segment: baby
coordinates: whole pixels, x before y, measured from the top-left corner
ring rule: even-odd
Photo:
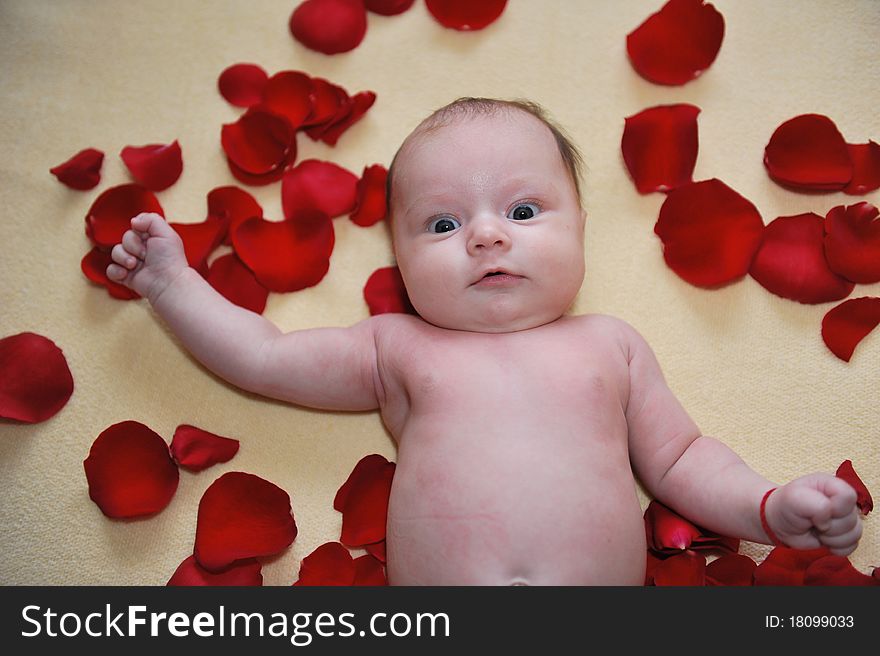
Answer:
[[[187,348],[209,369],[244,390],[306,406],[334,410],[378,410],[398,446],[397,466],[387,513],[388,582],[400,585],[552,585],[643,584],[646,565],[645,531],[634,476],[658,499],[697,524],[724,535],[804,549],[826,546],[841,556],[853,552],[862,533],[854,489],[833,475],[814,473],[778,487],[755,472],[722,443],[701,433],[667,386],[651,349],[631,325],[606,315],[566,315],[584,279],[584,212],[580,204],[578,152],[535,104],[486,99],[461,99],[435,112],[408,136],[395,157],[389,177],[389,213],[395,254],[412,304],[420,315],[382,314],[348,327],[281,332],[266,319],[228,302],[186,263],[180,238],[158,214],[140,214],[114,250],[107,275],[145,296]]]

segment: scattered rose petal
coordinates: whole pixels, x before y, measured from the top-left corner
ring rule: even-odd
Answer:
[[[230,253],[216,259],[211,265],[206,278],[209,283],[226,298],[237,305],[258,314],[262,314],[267,302],[269,291],[258,282],[253,272],[244,265],[235,253]]]
[[[260,174],[254,174],[246,171],[227,158],[227,164],[230,171],[237,180],[243,184],[254,186],[265,186],[279,181],[282,178],[286,162],[276,168],[266,173]],[[295,160],[296,148],[292,148],[288,157],[290,164]]]
[[[872,496],[862,480],[855,471],[851,460],[847,459],[838,468],[835,475],[845,481],[854,488],[857,494],[857,505],[860,511],[863,515],[867,515],[873,508],[873,503]]]
[[[674,555],[661,561],[654,566],[652,574],[654,585],[659,586],[704,586],[706,581],[706,562],[705,557],[692,551],[684,551],[679,554]]]
[[[671,85],[682,85],[698,76],[713,63],[719,51],[724,36],[725,26],[723,17],[712,4],[704,4],[703,0],[670,0],[656,13],[648,17],[643,23],[627,36],[627,51],[633,67],[640,76],[656,84]]]
[[[169,144],[152,144],[138,147],[127,146],[121,151],[120,156],[136,182],[153,191],[160,191],[166,189],[175,183],[181,175],[183,166],[181,149],[177,140]]]
[[[292,219],[304,211],[317,210],[332,218],[352,211],[355,204],[358,177],[351,172],[331,162],[308,159],[285,171],[281,192],[283,212],[288,219]]]
[[[371,316],[386,313],[406,313],[415,315],[416,311],[410,303],[398,266],[379,268],[371,274],[364,288],[363,294]]]
[[[231,245],[231,233],[244,221],[249,218],[256,217],[262,218],[263,214],[262,208],[252,195],[236,186],[231,185],[216,188],[207,194],[208,219],[219,220],[224,224],[226,237],[223,242]]]
[[[656,500],[652,500],[645,511],[644,516],[647,543],[649,547],[657,551],[671,550],[684,550],[689,548],[694,539],[702,533],[699,528]]]
[[[697,117],[700,111],[698,107],[686,103],[653,107],[626,118],[621,147],[624,160],[638,191],[643,194],[655,191],[667,191],[692,181],[692,176],[696,161],[698,149]]]
[[[258,104],[262,99],[263,90],[268,79],[268,75],[265,70],[256,64],[244,63],[239,63],[226,68],[218,78],[218,89],[223,98],[232,105],[246,108]]]
[[[804,573],[804,585],[809,586],[875,586],[880,585],[880,580],[874,578],[858,571],[846,557],[834,555],[829,555],[818,559],[809,564]]]
[[[310,80],[312,85],[311,104],[311,112],[304,124],[307,134],[313,139],[317,140],[324,129],[335,121],[337,117],[342,118],[350,112],[351,99],[345,89],[322,78],[314,77]]]
[[[823,319],[821,332],[823,340],[829,349],[840,359],[849,362],[856,347],[860,341],[880,324],[880,297],[862,297],[845,301],[828,312]]]
[[[415,0],[365,0],[364,4],[367,10],[381,15],[390,16],[400,14],[411,8]]]
[[[372,226],[385,218],[387,211],[386,190],[387,170],[383,165],[375,164],[364,168],[362,176],[356,186],[356,197],[355,206],[350,218],[355,224],[364,227]]]
[[[269,78],[263,91],[262,107],[275,114],[285,117],[293,129],[297,129],[302,126],[311,113],[312,109],[311,97],[313,85],[310,77],[304,73],[297,71],[282,71]]]
[[[779,546],[773,549],[754,571],[754,584],[760,586],[799,586],[804,585],[804,575],[808,566],[814,561],[830,554],[827,548],[823,547],[818,549],[802,550]]]
[[[164,216],[163,210],[155,196],[151,191],[138,184],[124,184],[107,189],[101,193],[91,206],[86,216],[86,234],[94,245],[108,251],[121,241],[123,235],[130,227],[130,219],[143,212],[152,212]]]
[[[848,185],[843,189],[844,193],[855,195],[863,195],[880,188],[880,144],[870,141],[865,144],[847,144],[848,153],[853,165],[853,176]]]
[[[367,554],[354,559],[355,571],[355,575],[353,585],[358,586],[387,586],[387,580],[384,568],[382,563],[371,555]]]
[[[106,274],[106,269],[112,262],[111,253],[95,247],[85,255],[81,261],[81,269],[86,277],[94,283],[106,288],[111,297],[122,300],[132,300],[142,298],[138,294],[124,285],[110,280]]]
[[[644,585],[649,586],[654,585],[653,575],[656,568],[663,560],[652,552],[649,547],[647,552],[646,565],[646,573]]]
[[[708,288],[719,287],[739,279],[747,273],[759,244],[764,228],[760,214],[753,204],[719,180],[713,179],[684,185],[670,191],[662,206],[654,230],[664,244],[664,258],[667,264],[676,274],[693,285]]]
[[[332,221],[327,215],[316,211],[302,212],[295,220],[272,222],[259,218],[252,218],[242,223],[233,234],[233,246],[240,259],[255,275],[258,281],[270,291],[281,292],[295,291],[315,285],[323,279],[329,269],[329,259],[333,249],[335,239]]]
[[[166,586],[262,586],[263,581],[260,562],[252,559],[242,560],[216,573],[211,572],[201,567],[194,556],[190,556],[179,565]]]
[[[367,28],[366,11],[363,0],[305,0],[292,13],[289,23],[290,30],[295,39],[310,49],[329,55],[350,51],[359,45],[364,38]]]
[[[805,114],[793,118],[781,124],[774,132],[765,149],[764,164],[771,178],[781,185],[802,190],[820,191],[844,189],[853,177],[853,168],[846,142],[834,122],[825,115]]]
[[[385,539],[388,500],[396,464],[388,461],[377,453],[363,457],[358,463],[344,484],[340,487],[334,500],[334,508],[343,514],[341,542],[352,547],[372,544]]]
[[[171,457],[168,446],[162,437],[143,424],[135,421],[123,421],[107,428],[96,438],[83,465],[88,482],[89,495],[105,515],[112,518],[130,518],[151,515],[160,511],[168,505],[178,486],[179,472]]]
[[[236,561],[243,559],[276,554],[291,544],[296,537],[297,529],[291,511],[290,498],[286,492],[272,483],[254,475],[242,472],[229,472],[217,479],[205,492],[199,505],[194,551],[194,555],[201,566],[213,572],[224,569]]]
[[[506,6],[508,0],[483,0],[477,3],[470,0],[426,0],[426,5],[429,11],[438,22],[445,27],[462,31],[481,30],[499,18]]]
[[[300,567],[298,580],[293,584],[296,586],[348,586],[353,585],[356,573],[355,563],[348,549],[338,542],[328,542],[318,547],[309,555],[303,558]]]
[[[238,452],[239,444],[238,440],[217,435],[193,426],[184,424],[177,427],[173,436],[170,448],[172,456],[178,465],[192,471],[201,471],[215,464],[229,461]]]
[[[63,352],[53,341],[40,335],[28,331],[0,339],[0,417],[33,424],[47,420],[58,412],[65,406],[73,392],[74,382]]]
[[[706,584],[712,586],[749,586],[753,585],[754,572],[757,567],[757,563],[747,556],[736,553],[730,553],[717,558],[706,566]]]
[[[70,188],[78,190],[88,190],[94,188],[100,181],[100,172],[104,157],[104,152],[93,148],[88,148],[79,152],[66,161],[50,169],[51,173],[62,183]]]
[[[170,224],[182,239],[184,245],[185,253],[189,265],[203,275],[207,275],[207,259],[214,250],[223,240],[226,235],[225,226],[222,222],[210,219],[200,223],[185,224],[177,223]]]
[[[824,225],[825,232],[824,247],[828,265],[834,272],[856,283],[868,284],[880,282],[880,209],[866,202],[862,202],[846,207],[842,205],[834,207],[827,213]]]
[[[320,127],[319,136],[314,137],[315,131],[311,129],[306,131],[309,136],[334,147],[338,140],[344,132],[362,118],[376,100],[376,94],[370,90],[358,93],[347,102],[341,112],[331,123]]]
[[[387,562],[386,541],[384,540],[376,543],[364,545],[364,549],[373,557],[383,564]]]
[[[749,271],[750,275],[771,293],[802,303],[815,304],[838,300],[847,297],[852,291],[855,285],[836,274],[829,268],[824,251],[824,219],[812,212],[793,216],[779,217],[766,226],[761,243],[756,253]]]
[[[221,142],[229,162],[246,174],[259,176],[276,172],[288,163],[293,161],[296,151],[295,132],[287,119],[263,110],[249,110],[234,123],[222,125]]]

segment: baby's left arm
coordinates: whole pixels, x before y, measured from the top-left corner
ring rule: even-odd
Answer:
[[[856,548],[862,531],[856,503],[856,493],[846,482],[829,474],[815,473],[794,480],[783,486],[777,486],[755,472],[734,452],[718,440],[703,435],[668,387],[653,352],[641,336],[625,323],[621,329],[628,353],[630,390],[626,411],[630,459],[636,474],[655,497],[693,522],[721,534],[764,543],[774,542],[761,525],[760,506],[767,491],[778,487],[765,501],[765,518],[770,531],[786,546],[803,549],[827,546],[834,554],[847,555]]]

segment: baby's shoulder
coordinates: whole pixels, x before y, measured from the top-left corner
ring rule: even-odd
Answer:
[[[570,318],[572,324],[577,330],[588,331],[594,336],[608,339],[619,340],[625,340],[630,333],[634,332],[632,326],[625,321],[615,316],[604,314],[584,314],[574,316]]]

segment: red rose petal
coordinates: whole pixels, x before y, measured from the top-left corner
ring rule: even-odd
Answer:
[[[753,204],[719,180],[713,179],[684,185],[670,191],[662,206],[654,230],[664,244],[664,258],[668,266],[682,278],[693,285],[709,288],[718,287],[737,280],[747,273],[759,244],[764,228],[760,214]]]
[[[169,144],[153,144],[137,147],[127,146],[121,151],[120,156],[136,182],[153,191],[160,191],[166,189],[176,182],[181,175],[183,166],[181,149],[177,140]]]
[[[276,168],[264,174],[252,174],[242,169],[227,157],[227,164],[233,176],[241,183],[252,186],[263,186],[271,184],[282,179],[285,166],[294,161],[296,153],[295,142],[294,146],[283,163]]]
[[[691,551],[683,551],[682,553],[672,556],[656,564],[652,573],[654,585],[659,586],[704,586],[706,581],[706,561],[704,556]]]
[[[870,141],[865,144],[847,144],[848,152],[853,165],[853,176],[848,185],[843,189],[844,193],[855,195],[862,195],[880,188],[880,144]]]
[[[88,190],[94,188],[100,181],[100,171],[104,157],[104,152],[93,148],[86,148],[64,162],[50,169],[51,173],[63,184],[73,189],[80,190]]]
[[[382,563],[371,555],[367,554],[359,557],[354,560],[355,570],[355,575],[353,585],[358,586],[388,586],[386,575]]]
[[[323,126],[318,139],[331,146],[335,146],[338,140],[344,132],[362,118],[370,107],[374,104],[377,95],[371,91],[364,91],[355,95],[342,111],[340,115],[327,125]],[[307,129],[307,134],[312,138],[312,131]]]
[[[130,219],[143,212],[152,212],[164,216],[163,210],[155,196],[151,191],[138,184],[124,184],[107,189],[101,193],[91,206],[86,216],[86,232],[91,241],[97,246],[108,251],[121,241],[123,235],[130,227]]]
[[[640,76],[654,83],[666,85],[682,85],[698,76],[714,62],[723,40],[725,28],[723,16],[710,4],[704,4],[703,0],[670,0],[657,13],[653,14],[627,36],[627,51],[633,67]]]
[[[483,0],[477,3],[470,0],[426,0],[426,6],[434,18],[445,27],[462,31],[481,30],[499,18],[506,6],[508,0]]]
[[[808,566],[814,561],[830,554],[827,548],[823,547],[818,549],[802,550],[779,546],[773,549],[754,571],[754,584],[760,586],[799,586],[804,585],[804,575]]]
[[[410,303],[398,266],[379,268],[371,274],[364,288],[363,294],[371,316],[386,313],[406,313],[415,315],[416,311]]]
[[[364,227],[369,227],[384,219],[387,213],[386,187],[387,175],[387,170],[383,165],[375,164],[364,168],[362,175],[356,186],[356,199],[355,206],[350,218],[355,224]]]
[[[247,219],[233,234],[233,247],[243,262],[255,275],[258,281],[271,291],[280,292],[294,291],[315,285],[323,279],[329,269],[329,259],[333,249],[335,239],[332,221],[327,215],[316,211],[303,213],[294,220],[272,222],[259,218]]]
[[[305,0],[292,13],[289,23],[290,30],[295,39],[310,49],[326,54],[336,54],[349,51],[358,46],[364,38],[367,28],[366,11],[363,0]]]
[[[880,297],[862,297],[845,301],[828,312],[823,319],[821,332],[823,340],[830,350],[840,359],[849,362],[856,347],[862,339],[872,331],[880,322]]]
[[[812,212],[793,216],[779,217],[766,226],[761,243],[756,253],[749,272],[751,276],[770,292],[782,297],[804,303],[815,304],[843,299],[852,292],[854,285],[836,274],[829,268],[824,251],[824,219]]]
[[[351,99],[345,89],[322,78],[312,77],[311,111],[304,124],[310,137],[317,140],[325,128],[338,118],[342,118],[350,112]]]
[[[207,196],[208,218],[218,220],[224,223],[226,227],[226,236],[224,243],[231,244],[231,233],[244,221],[249,218],[256,217],[262,218],[263,214],[262,208],[252,195],[236,186],[232,185],[214,188]]]
[[[172,456],[178,465],[192,471],[201,471],[215,464],[229,461],[239,451],[239,441],[237,440],[217,435],[190,425],[180,425],[175,429],[170,448]]]
[[[825,115],[807,114],[795,117],[781,124],[774,132],[765,149],[764,163],[770,177],[779,184],[796,189],[818,191],[844,189],[853,177],[853,168],[846,142],[834,122]]]
[[[332,218],[353,211],[356,199],[357,175],[331,162],[309,159],[301,162],[296,166],[285,171],[281,190],[283,213],[290,220],[305,211],[317,210]]]
[[[652,500],[644,514],[646,537],[649,548],[659,551],[671,549],[682,550],[689,548],[695,538],[701,534],[700,529],[696,526],[656,500]]]
[[[96,438],[83,465],[88,482],[90,497],[106,516],[113,518],[131,518],[155,514],[167,506],[178,487],[179,471],[171,457],[168,446],[162,437],[146,426],[136,421],[126,421],[109,426]]]
[[[74,382],[63,352],[54,342],[43,336],[28,331],[0,339],[0,417],[27,423],[43,422],[53,416],[65,406],[73,392]]]
[[[880,282],[880,209],[866,202],[862,202],[846,207],[842,205],[834,207],[827,213],[824,225],[825,232],[824,247],[828,265],[834,272],[853,282],[868,284]]]
[[[621,144],[622,154],[628,170],[639,192],[667,191],[692,181],[692,176],[696,161],[698,149],[697,117],[700,111],[698,107],[686,103],[653,107],[625,119],[625,127]]]
[[[304,73],[296,71],[282,71],[272,76],[267,82],[263,91],[263,102],[262,107],[275,114],[286,117],[292,128],[297,129],[302,126],[312,110],[312,103],[311,98],[313,85],[310,77]]]
[[[194,556],[190,556],[179,565],[166,586],[262,586],[263,580],[261,570],[262,565],[256,560],[243,560],[219,572],[215,573],[209,571],[200,566]]]
[[[176,231],[183,241],[186,257],[189,265],[203,275],[207,275],[207,259],[214,250],[223,240],[226,234],[225,226],[222,222],[214,220],[207,220],[200,223],[185,224],[175,223],[170,225]]]
[[[377,560],[383,564],[387,562],[386,540],[381,541],[376,543],[364,545],[364,549]]]
[[[364,4],[367,10],[378,14],[388,16],[400,14],[411,8],[415,0],[365,0]]]
[[[113,261],[110,253],[95,247],[85,255],[81,261],[81,269],[86,277],[91,281],[106,288],[111,297],[122,300],[132,300],[142,298],[138,294],[124,285],[110,280],[106,274],[106,269]]]
[[[863,515],[867,515],[873,508],[873,503],[872,496],[862,480],[855,471],[851,460],[845,460],[838,468],[835,475],[845,481],[853,487],[857,494],[857,505]]]
[[[353,585],[356,573],[356,566],[350,553],[340,542],[328,542],[318,547],[301,561],[298,580],[293,584],[296,586],[348,586]]]
[[[268,75],[263,68],[255,64],[245,63],[239,63],[226,68],[220,75],[218,79],[218,88],[221,95],[232,105],[246,108],[258,104],[262,99],[263,90],[268,79]]]
[[[206,278],[209,284],[234,304],[261,315],[265,309],[269,291],[259,283],[252,271],[244,265],[235,253],[230,253],[216,259],[211,265]]]
[[[365,457],[358,463],[347,480],[339,490],[334,500],[334,508],[343,513],[341,542],[349,546],[361,546],[378,542],[385,539],[388,500],[396,463],[389,462],[381,456],[375,454]]]
[[[706,584],[712,586],[749,586],[753,585],[754,572],[757,567],[757,563],[747,556],[736,553],[730,553],[722,556],[708,564],[706,571]]]
[[[263,110],[250,110],[233,123],[223,125],[221,133],[222,147],[230,162],[247,174],[256,175],[263,175],[275,172],[290,160],[291,152],[296,152],[295,135],[294,129],[286,118]]]
[[[290,498],[284,490],[257,476],[242,472],[229,472],[217,479],[205,492],[199,505],[194,551],[194,555],[202,567],[214,572],[224,569],[234,562],[242,559],[276,554],[291,544],[296,537],[297,529],[291,511]]]
[[[808,565],[804,574],[804,585],[811,586],[875,586],[880,585],[880,580],[874,578],[858,571],[846,557],[834,555],[829,555],[818,559]]]

